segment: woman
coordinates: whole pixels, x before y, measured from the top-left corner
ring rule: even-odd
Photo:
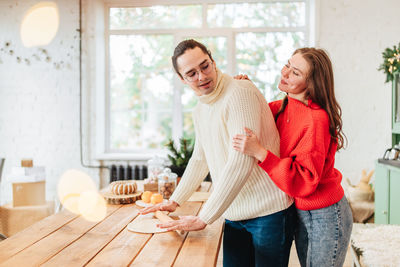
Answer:
[[[280,157],[262,147],[251,130],[245,129],[247,135],[236,135],[233,140],[233,145],[235,149],[258,159],[260,167],[265,170],[276,185],[290,196],[294,197],[298,216],[298,222],[295,237],[297,251],[301,266],[343,266],[349,242],[352,226],[352,216],[350,208],[340,184],[342,177],[341,173],[334,168],[335,153],[344,146],[344,136],[342,130],[341,109],[335,98],[332,65],[328,56],[323,50],[314,48],[302,48],[296,50],[281,71],[281,80],[278,88],[287,94],[283,100],[271,102],[270,107],[274,115],[281,140],[280,147]]]

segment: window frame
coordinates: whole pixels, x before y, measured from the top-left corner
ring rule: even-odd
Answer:
[[[95,130],[90,136],[94,137],[89,147],[96,147],[90,151],[93,159],[100,160],[131,160],[142,161],[147,160],[156,154],[165,156],[166,150],[148,150],[143,152],[111,150],[110,145],[110,96],[110,79],[108,75],[109,63],[109,35],[114,35],[164,33],[174,35],[174,45],[176,45],[188,35],[187,29],[169,29],[109,30],[109,10],[113,7],[146,7],[154,5],[178,5],[199,4],[200,1],[190,0],[97,0],[93,1],[85,0],[84,11],[86,18],[84,25],[88,35],[84,38],[87,56],[86,73],[90,78],[86,79],[86,85],[92,88],[91,106],[95,107],[95,119],[91,119],[91,124]],[[236,66],[235,47],[235,34],[246,32],[284,32],[303,31],[305,35],[305,43],[309,46],[315,46],[316,40],[319,0],[258,0],[240,1],[218,0],[204,0],[200,3],[205,11],[208,4],[239,3],[254,3],[263,2],[267,3],[280,2],[304,2],[306,6],[305,27],[269,27],[247,28],[219,28],[215,29],[205,28],[202,22],[202,28],[190,29],[190,37],[224,36],[227,38],[227,73],[234,74]],[[184,86],[175,74],[173,84],[174,89],[173,97],[172,138],[177,141],[183,129],[183,115],[180,97]],[[203,12],[203,22],[206,21],[206,12]],[[94,50],[89,53],[89,48]],[[95,14],[90,15],[91,11]]]

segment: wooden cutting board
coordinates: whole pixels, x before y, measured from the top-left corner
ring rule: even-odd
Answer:
[[[192,195],[187,201],[191,201],[196,202],[196,201],[203,202],[207,201],[209,197],[211,194],[211,192],[194,192]]]
[[[104,197],[108,204],[129,204],[134,203],[137,201],[135,200],[140,200],[141,198],[142,191],[138,191],[133,194],[123,195],[117,195],[112,193],[108,188],[101,190],[100,192],[103,197]]]

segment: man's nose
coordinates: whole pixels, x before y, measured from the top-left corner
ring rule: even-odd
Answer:
[[[198,80],[201,81],[205,78],[206,78],[207,75],[205,75],[202,73],[203,72],[199,70],[198,73]]]

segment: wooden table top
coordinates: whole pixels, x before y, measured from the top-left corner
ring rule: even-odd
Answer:
[[[86,220],[81,216],[71,213],[65,210],[44,219],[5,240],[0,243],[0,266],[87,266],[210,266],[220,265],[222,257],[220,251],[223,227],[223,219],[218,220],[201,231],[191,232],[179,236],[175,231],[155,234],[147,234],[135,233],[127,230],[126,226],[137,218],[139,207],[134,204],[127,205],[107,205],[107,215],[101,222],[91,222]],[[186,202],[170,216],[185,215],[197,215],[203,203],[199,202]],[[208,191],[212,185],[208,182],[204,182],[198,191]]]

